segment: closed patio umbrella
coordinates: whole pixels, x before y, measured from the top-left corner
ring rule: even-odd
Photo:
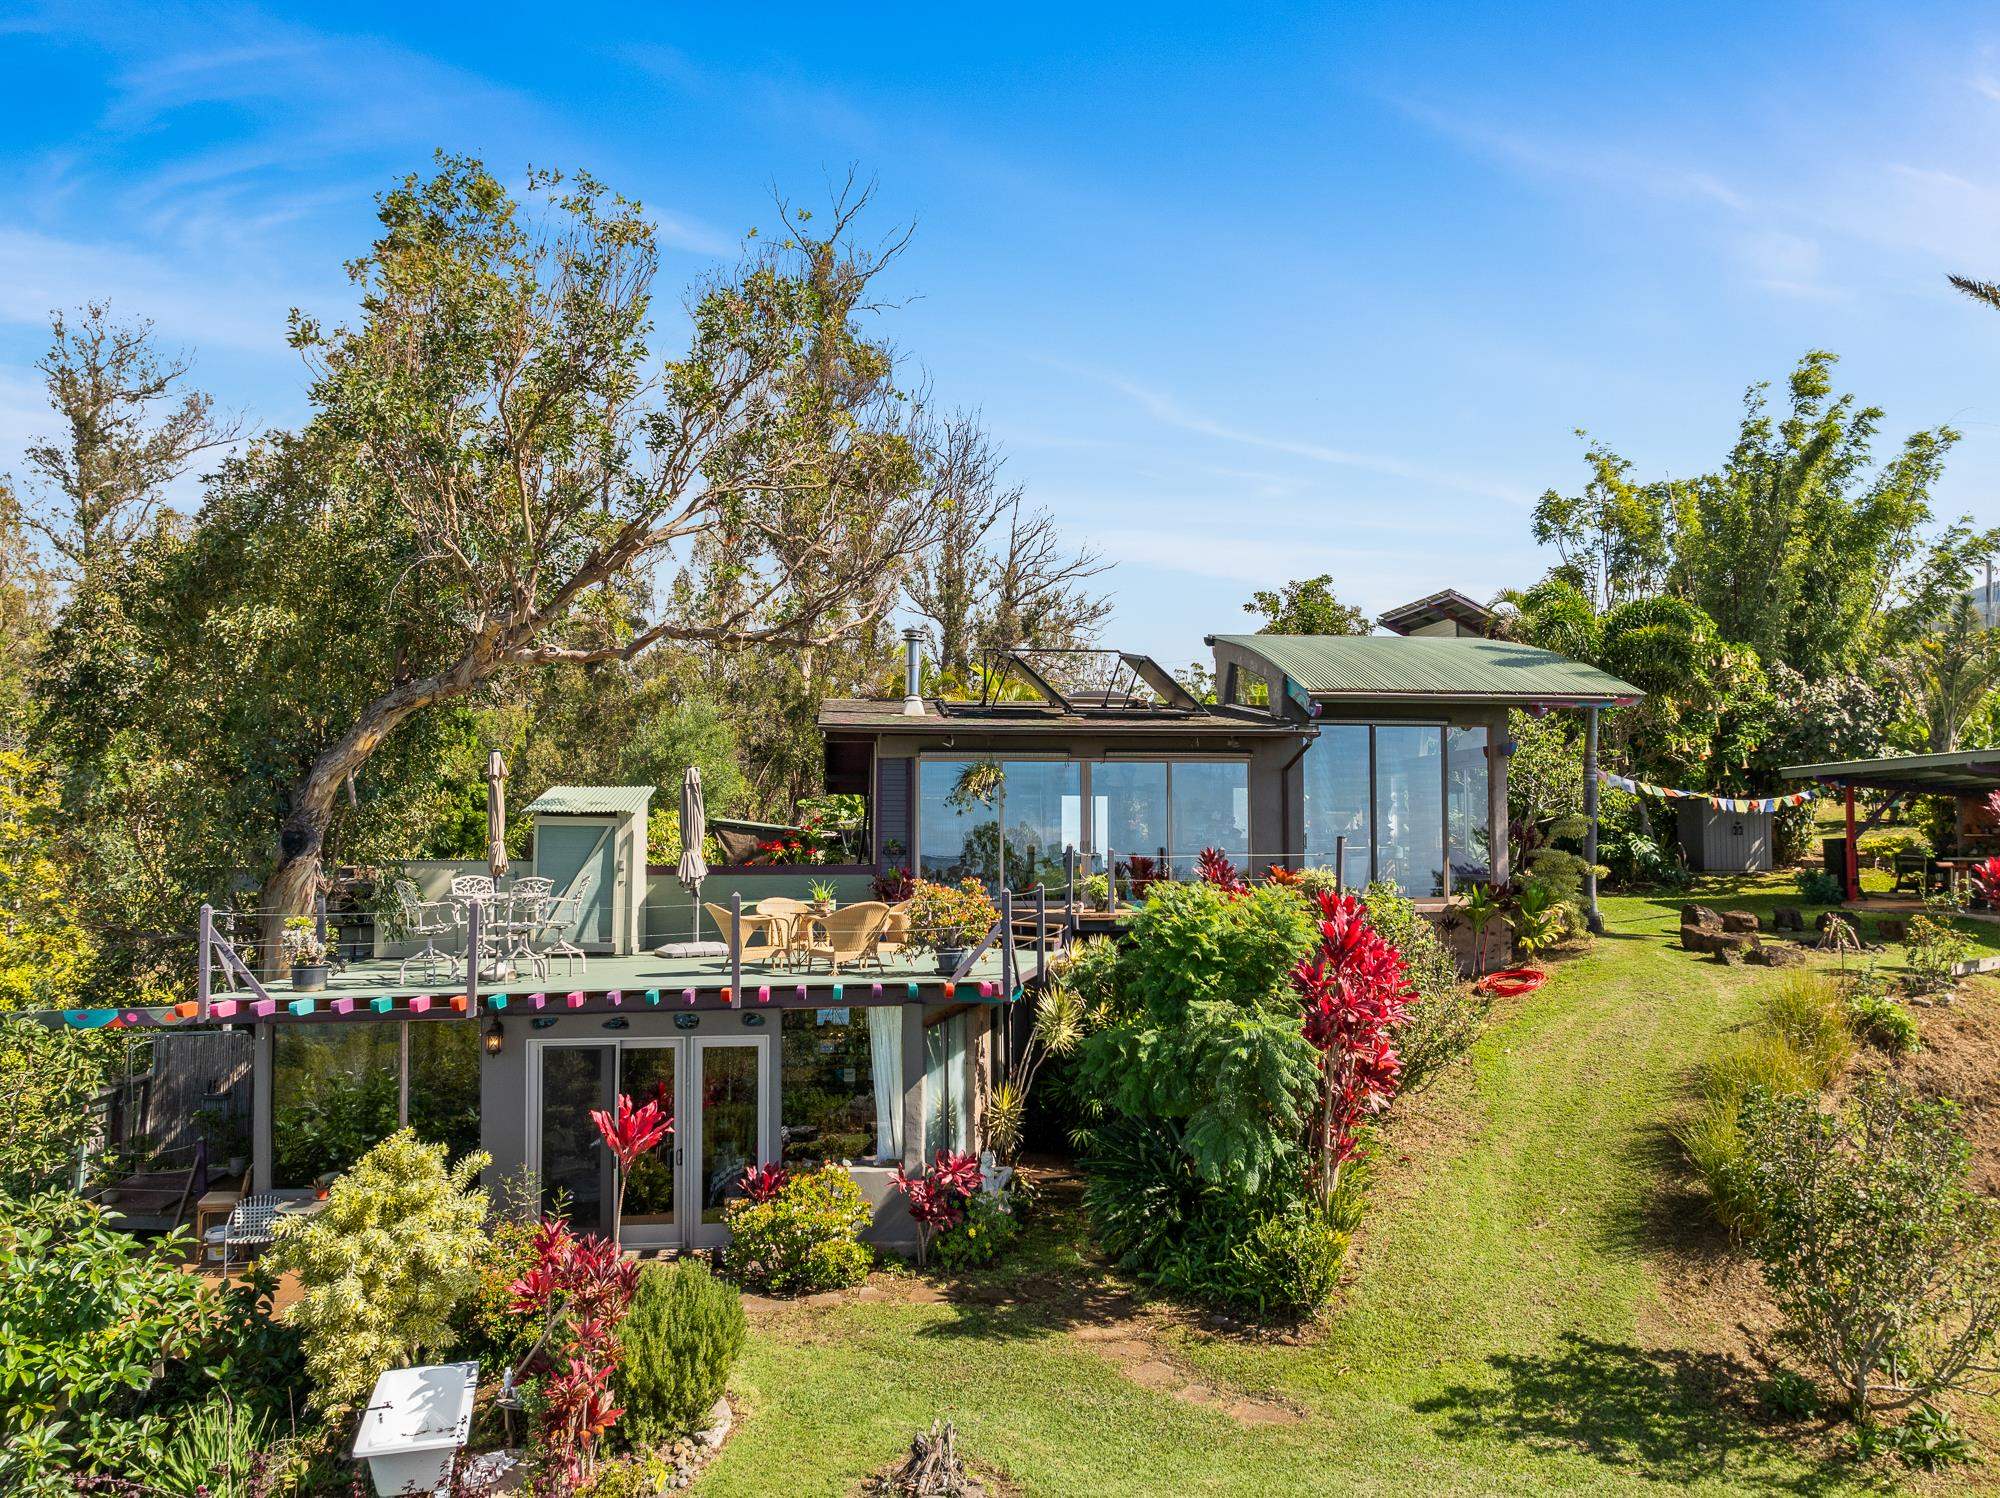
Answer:
[[[680,827],[682,851],[677,870],[678,881],[690,893],[694,920],[692,939],[699,940],[700,910],[700,887],[708,872],[702,851],[707,831],[704,795],[698,767],[690,765],[685,772],[680,809]]]
[[[499,751],[494,750],[489,753],[488,780],[489,874],[497,881],[507,873],[508,863],[505,842],[505,811],[504,788],[507,775],[507,766]]]

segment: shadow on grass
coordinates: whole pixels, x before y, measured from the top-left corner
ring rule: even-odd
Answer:
[[[1437,1431],[1446,1440],[1500,1440],[1543,1453],[1581,1455],[1610,1468],[1634,1470],[1657,1480],[1685,1485],[1717,1477],[1752,1482],[1765,1491],[1816,1494],[1884,1485],[1846,1462],[1824,1460],[1787,1446],[1752,1424],[1755,1407],[1748,1402],[1756,1370],[1725,1354],[1649,1349],[1568,1332],[1552,1356],[1497,1354],[1487,1360],[1499,1381],[1489,1386],[1456,1385],[1414,1405],[1418,1412],[1442,1417]]]
[[[1620,1196],[1607,1206],[1598,1239],[1610,1251],[1625,1254],[1665,1254],[1686,1260],[1709,1261],[1725,1258],[1736,1251],[1727,1231],[1715,1221],[1705,1189],[1689,1167],[1683,1149],[1666,1121],[1654,1121],[1639,1128],[1625,1146],[1624,1155],[1641,1173],[1645,1187]]]

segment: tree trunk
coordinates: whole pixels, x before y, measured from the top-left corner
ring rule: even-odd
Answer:
[[[343,736],[321,754],[292,796],[289,811],[281,827],[276,861],[260,892],[261,930],[260,970],[265,978],[280,976],[282,934],[286,917],[309,913],[322,875],[321,857],[324,839],[340,790],[392,732],[421,709],[464,693],[497,670],[498,660],[478,651],[461,658],[448,672],[398,686],[370,702]]]

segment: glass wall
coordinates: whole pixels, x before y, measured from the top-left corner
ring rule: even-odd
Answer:
[[[1326,723],[1307,750],[1302,766],[1306,858],[1313,865],[1332,866],[1338,838],[1346,838],[1345,883],[1358,889],[1372,880],[1392,881],[1406,896],[1431,897],[1445,894],[1447,861],[1455,886],[1489,878],[1492,859],[1488,806],[1487,729],[1401,723]]]
[[[1371,733],[1367,724],[1322,724],[1318,737],[1310,743],[1303,761],[1305,851],[1308,864],[1332,868],[1340,838],[1345,837],[1344,883],[1359,888],[1369,882],[1371,862]]]
[[[1492,865],[1489,788],[1488,728],[1448,728],[1446,739],[1448,774],[1447,809],[1448,848],[1454,888],[1490,880]]]
[[[1444,794],[1443,728],[1435,726],[1381,724],[1374,728],[1375,820],[1375,879],[1392,882],[1408,896],[1433,896],[1445,893],[1443,804]]]
[[[445,1144],[454,1159],[480,1147],[480,1072],[483,1050],[478,1024],[443,1020],[410,1023],[409,1123],[423,1140]]]
[[[896,1164],[902,1157],[901,1007],[881,1006],[785,1010],[782,1019],[781,1099],[782,1157],[786,1163],[841,1162]]]
[[[279,1189],[309,1187],[322,1177],[343,1171],[398,1127],[401,1024],[355,1023],[306,1024],[274,1026],[272,1094],[273,1185]]]
[[[1254,854],[1270,851],[1249,848],[1248,766],[1241,761],[1178,761],[1170,763],[1171,849],[1176,877],[1187,877],[1195,855],[1208,848],[1217,848],[1241,866]]]
[[[971,876],[993,886],[1024,890],[1040,882],[1055,885],[1065,877],[1067,851],[1081,847],[1081,767],[1074,762],[1027,760],[947,760],[926,757],[919,762],[919,874],[928,879],[952,883]]]
[[[1108,849],[1120,855],[1138,854],[1158,858],[1165,854],[1169,841],[1168,767],[1164,761],[1108,761],[1091,764],[1094,849],[1101,854]]]

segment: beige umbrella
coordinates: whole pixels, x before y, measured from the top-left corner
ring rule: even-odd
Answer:
[[[677,880],[691,894],[694,916],[693,938],[699,940],[700,912],[700,887],[708,872],[702,850],[706,835],[705,799],[698,767],[690,765],[685,772],[679,817],[682,846],[682,852],[677,868]]]
[[[508,864],[505,842],[505,786],[507,766],[499,751],[494,750],[489,753],[487,810],[489,834],[489,874],[496,880],[507,874]]]

